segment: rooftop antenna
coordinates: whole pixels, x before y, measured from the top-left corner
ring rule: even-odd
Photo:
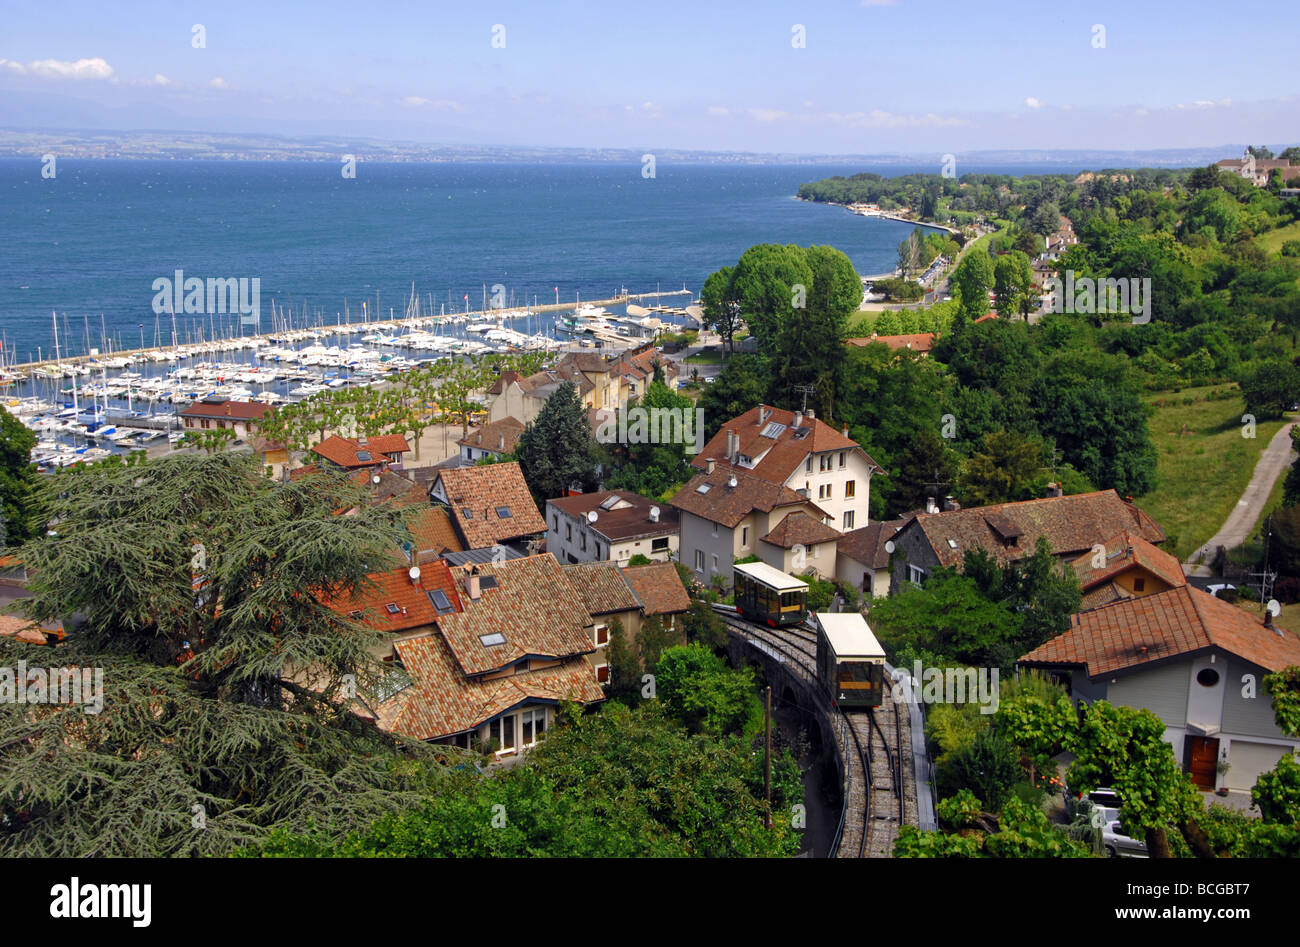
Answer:
[[[815,386],[809,385],[795,385],[792,390],[803,395],[803,413],[806,413],[807,399],[808,395],[816,392]]]

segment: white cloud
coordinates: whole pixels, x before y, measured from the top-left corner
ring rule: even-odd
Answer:
[[[132,85],[155,86],[166,86],[174,84],[169,78],[159,73],[148,79],[142,79],[132,80],[128,83]]]
[[[751,118],[761,122],[770,122],[783,120],[789,117],[788,113],[782,110],[755,108],[748,108],[747,112]]]
[[[711,106],[707,108],[707,114],[716,117],[724,117],[730,114],[729,110],[725,107]]]
[[[1042,107],[1042,102],[1038,99],[1034,97],[1027,97],[1025,100],[1025,105],[1033,110]]]
[[[43,78],[64,79],[113,79],[114,69],[102,58],[96,57],[69,61],[50,59],[32,61],[26,64],[6,59],[0,59],[0,65],[21,75],[31,75]]]
[[[208,87],[216,89],[228,89],[229,85],[225,79],[219,76],[213,78],[208,83]]]

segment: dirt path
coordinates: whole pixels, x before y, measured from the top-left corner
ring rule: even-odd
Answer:
[[[1208,565],[1197,563],[1201,556],[1210,561],[1219,546],[1231,548],[1244,543],[1258,520],[1278,478],[1291,464],[1293,457],[1290,431],[1295,423],[1287,423],[1273,436],[1257,464],[1251,479],[1232,512],[1217,533],[1191,554],[1184,564],[1184,571],[1189,575],[1205,576],[1212,575]]]

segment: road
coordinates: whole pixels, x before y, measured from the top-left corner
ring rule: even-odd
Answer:
[[[1202,557],[1211,561],[1219,545],[1230,549],[1246,541],[1259,518],[1278,478],[1291,464],[1293,459],[1292,442],[1289,435],[1294,422],[1285,425],[1273,436],[1257,464],[1251,479],[1232,512],[1217,533],[1191,554],[1184,564],[1184,570],[1188,575],[1207,576],[1211,574],[1208,565],[1198,562]]]

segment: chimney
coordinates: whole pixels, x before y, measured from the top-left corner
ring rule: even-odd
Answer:
[[[953,499],[954,498],[950,495],[944,498],[943,511],[953,511],[961,509],[961,505]]]
[[[931,514],[939,512],[939,507],[934,497],[927,497],[926,506],[926,512]]]
[[[1263,621],[1264,627],[1272,629],[1273,627],[1273,616],[1271,610],[1266,607]]]
[[[848,438],[849,434],[849,430],[846,422],[842,428],[842,437]]]
[[[1050,482],[1047,484],[1045,496],[1049,498],[1063,496],[1063,491],[1058,482]]]
[[[736,431],[730,429],[727,431],[726,450],[726,460],[733,461],[738,451],[739,436]]]
[[[358,437],[358,444],[360,448],[368,448],[368,437],[364,436]]]
[[[797,410],[793,413],[792,428],[798,428],[802,425],[803,415],[801,411]]]
[[[470,599],[476,601],[480,598],[481,594],[480,583],[480,577],[476,574],[470,574],[466,576],[466,591]]]
[[[815,411],[811,409],[807,409],[804,413],[807,419],[811,420],[815,420],[816,416]]]
[[[760,405],[757,417],[757,425],[762,426],[767,420],[770,415],[770,409],[763,405]]]
[[[714,458],[711,457],[706,459],[706,474],[712,474],[715,469],[716,462]]]

